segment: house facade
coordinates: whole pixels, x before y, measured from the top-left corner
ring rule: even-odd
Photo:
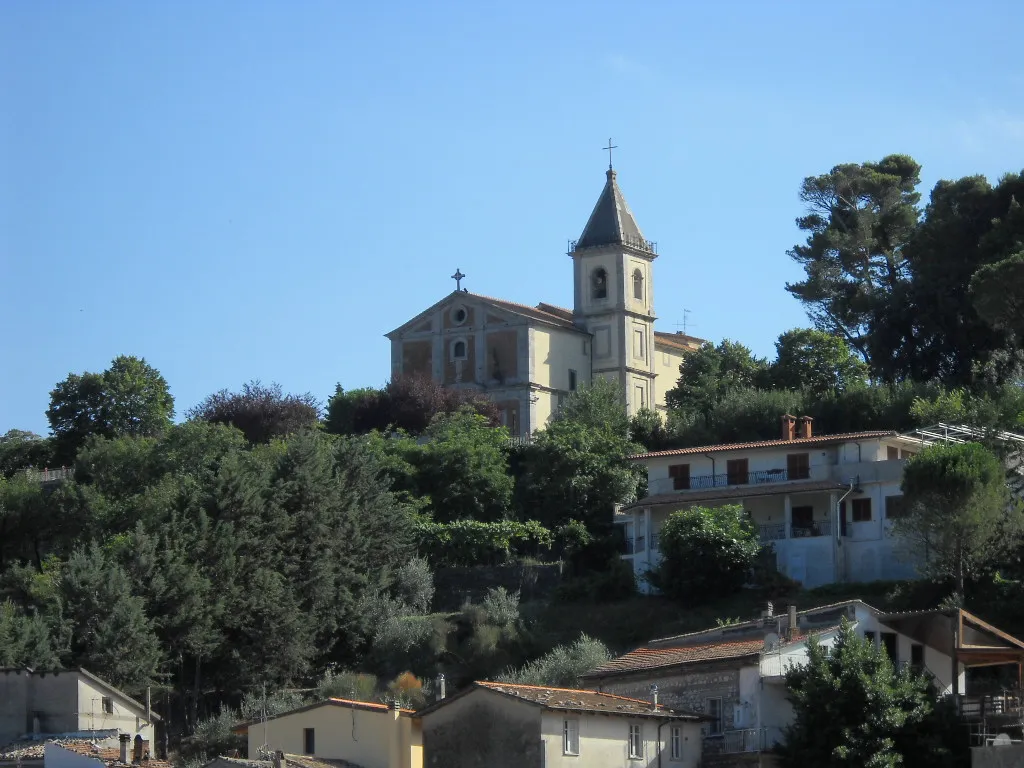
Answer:
[[[344,760],[366,768],[422,768],[423,762],[420,723],[414,719],[412,710],[376,703],[332,698],[270,717],[266,721],[240,724],[234,732],[246,734],[249,759],[255,759],[280,753],[311,757],[321,760]]]
[[[760,619],[676,637],[654,640],[584,675],[585,683],[601,691],[632,697],[657,685],[665,705],[702,713],[708,718],[703,728],[704,765],[770,765],[766,754],[784,738],[784,730],[793,720],[793,711],[786,694],[785,670],[806,663],[808,640],[813,636],[825,647],[832,646],[842,620],[852,623],[858,633],[886,650],[895,663],[914,666],[930,673],[940,694],[961,696],[963,713],[986,711],[984,693],[968,692],[966,669],[994,664],[1019,664],[1024,657],[1024,644],[963,610],[887,613],[856,600],[798,612],[794,606],[780,617],[769,608]],[[1005,706],[989,704],[987,712],[1005,712]],[[979,724],[986,731],[991,725]]]
[[[543,427],[568,393],[598,377],[618,382],[630,415],[643,408],[665,409],[665,393],[676,385],[683,356],[702,342],[686,334],[655,331],[653,263],[657,257],[657,245],[643,236],[617,182],[616,171],[609,169],[603,189],[580,237],[568,246],[573,268],[573,308],[565,308],[546,303],[531,306],[476,294],[460,287],[465,275],[456,270],[456,290],[386,335],[391,344],[391,375],[426,375],[445,386],[472,389],[495,401],[512,435],[528,435]]]
[[[654,703],[649,690],[642,699],[596,692],[488,682],[479,682],[420,711],[416,716],[422,720],[426,763],[430,768],[465,768],[483,766],[490,768],[650,768],[697,768],[701,759],[700,716]]]
[[[625,559],[631,563],[644,589],[650,589],[641,576],[660,562],[659,531],[671,513],[694,506],[741,505],[757,528],[761,542],[772,547],[778,570],[808,588],[839,581],[864,581],[911,578],[916,574],[916,557],[905,542],[893,536],[893,521],[903,512],[901,485],[903,467],[907,458],[920,450],[922,440],[887,431],[814,436],[812,419],[784,416],[779,440],[695,447],[642,454],[633,459],[646,465],[649,495],[615,513],[615,521],[624,526],[626,545]]]
[[[98,677],[81,668],[52,671],[36,671],[23,668],[0,669],[0,745],[26,738],[38,741],[57,735],[76,734],[104,734],[111,737],[116,745],[118,735],[125,734],[153,743],[153,724],[160,719],[151,709]]]

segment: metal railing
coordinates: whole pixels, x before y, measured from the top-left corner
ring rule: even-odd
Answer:
[[[801,524],[793,523],[792,528],[792,538],[802,538],[830,536],[832,531],[832,525],[830,520],[814,520],[809,524]]]
[[[761,752],[764,748],[764,737],[765,729],[752,728],[728,730],[718,735],[708,735],[703,738],[703,750],[705,754],[733,754],[755,752]]]
[[[769,524],[761,524],[759,527],[759,541],[766,542],[782,540],[786,539],[786,527],[785,523],[773,523]]]
[[[1022,691],[1004,691],[998,694],[982,695],[961,695],[960,700],[960,717],[966,720],[979,721],[985,721],[991,718],[1021,718],[1024,714]]]
[[[637,536],[633,538],[627,538],[625,542],[626,548],[626,554],[634,554],[646,551],[646,541],[645,536]]]
[[[656,254],[657,252],[657,243],[642,237],[623,234],[620,241],[622,244],[638,250]],[[591,246],[584,246],[582,249],[578,247],[578,240],[569,241],[568,250],[570,254],[584,249]]]
[[[806,469],[791,473],[785,469],[772,469],[755,471],[694,475],[687,478],[663,478],[653,481],[651,491],[655,493],[670,493],[674,491],[684,491],[743,485],[754,485],[810,479],[810,474]]]
[[[74,467],[61,467],[57,468],[25,469],[25,476],[31,481],[42,483],[72,479],[74,474]]]

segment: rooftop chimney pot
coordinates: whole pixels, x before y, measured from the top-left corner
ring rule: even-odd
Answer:
[[[437,687],[436,696],[436,700],[440,701],[446,698],[446,683],[444,673],[438,675],[436,682]]]
[[[781,418],[781,439],[784,441],[789,441],[794,440],[796,424],[796,419],[793,415],[785,414]]]
[[[813,418],[805,415],[798,418],[796,422],[796,436],[799,438],[809,438],[813,437]]]
[[[127,734],[119,734],[120,757],[120,764],[129,764],[128,754],[129,750],[129,744],[132,738]]]
[[[796,635],[798,626],[797,609],[796,605],[791,603],[788,607],[788,624],[787,639],[792,640]]]

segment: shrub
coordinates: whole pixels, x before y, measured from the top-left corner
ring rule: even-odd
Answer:
[[[439,523],[427,520],[419,520],[416,525],[420,550],[435,567],[450,566],[494,565],[508,562],[514,554],[529,554],[550,549],[553,539],[551,532],[535,521],[519,522],[514,521],[482,522],[471,520],[460,520],[449,523]]]
[[[395,589],[399,597],[411,610],[422,614],[429,613],[435,590],[432,573],[428,562],[423,558],[417,557],[412,559],[401,567],[397,575]]]
[[[673,513],[666,522],[660,533],[660,546],[663,557],[657,568],[648,574],[651,583],[667,595],[693,602],[702,602],[737,591],[743,584],[760,550],[757,533],[742,507],[735,505],[713,508],[696,507]]]
[[[574,644],[557,646],[548,653],[530,662],[518,669],[508,669],[499,677],[502,681],[519,684],[552,686],[568,688],[579,687],[581,675],[594,669],[612,658],[610,651],[602,641],[581,634]]]

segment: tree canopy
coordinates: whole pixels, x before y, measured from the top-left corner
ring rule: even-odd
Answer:
[[[258,380],[243,384],[242,392],[232,393],[225,389],[210,395],[186,413],[188,419],[231,425],[240,430],[250,443],[265,443],[275,438],[283,437],[301,430],[315,428],[319,421],[319,404],[312,394],[306,393],[301,395],[285,394],[279,384],[263,385]]]

